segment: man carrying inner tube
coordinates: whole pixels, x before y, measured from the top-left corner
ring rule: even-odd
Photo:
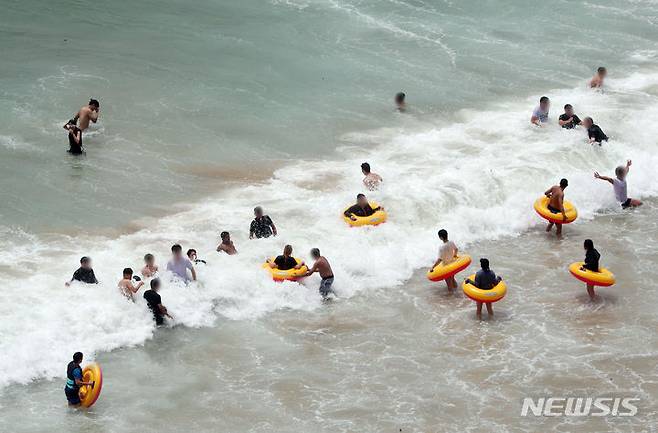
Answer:
[[[502,279],[501,277],[496,275],[490,268],[489,261],[487,258],[480,258],[481,269],[475,274],[475,281],[471,281],[470,279],[466,279],[466,282],[482,290],[492,290]],[[482,308],[483,302],[476,301],[477,310],[476,314],[479,320],[482,316]],[[486,305],[487,311],[489,316],[493,316],[493,310],[491,302],[487,302]]]
[[[83,380],[82,369],[80,365],[83,359],[83,354],[80,352],[76,352],[73,356],[73,360],[67,365],[67,381],[64,390],[69,406],[74,407],[80,406],[81,402],[79,395],[79,390],[81,386],[94,386],[94,382],[84,382]]]
[[[357,203],[349,208],[344,212],[344,215],[354,221],[358,219],[355,217],[367,217],[373,215],[376,211],[383,210],[383,207],[379,206],[377,208],[373,209],[370,205],[365,195],[361,193],[357,195]]]
[[[550,199],[547,207],[549,211],[555,214],[562,214],[563,221],[567,221],[567,218],[564,207],[564,190],[568,185],[568,179],[562,178],[559,185],[555,185],[549,188],[544,194]],[[562,224],[556,223],[556,234],[559,238],[562,233]],[[549,222],[545,232],[550,232],[554,224],[553,222]]]

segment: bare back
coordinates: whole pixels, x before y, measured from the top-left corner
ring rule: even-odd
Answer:
[[[328,261],[325,257],[321,256],[315,263],[313,267],[320,275],[323,278],[333,277],[333,272],[331,267]]]
[[[549,200],[549,205],[555,209],[562,210],[564,197],[564,192],[560,186],[556,185],[551,187],[550,191]]]

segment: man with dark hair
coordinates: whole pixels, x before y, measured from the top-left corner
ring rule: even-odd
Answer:
[[[398,92],[395,97],[395,102],[398,112],[402,112],[406,111],[406,103],[405,101],[406,97],[405,93],[401,92]]]
[[[501,277],[496,275],[490,268],[489,260],[486,258],[480,258],[481,269],[475,274],[475,281],[471,281],[470,279],[466,279],[466,282],[482,290],[492,290],[502,279]],[[478,318],[481,318],[483,302],[476,301],[476,307],[477,309],[476,314]],[[486,304],[487,311],[489,316],[493,315],[492,303],[488,302]]]
[[[67,378],[64,390],[69,406],[76,407],[80,405],[81,401],[79,395],[79,390],[81,386],[94,386],[94,382],[87,382],[83,381],[82,369],[80,365],[83,359],[83,355],[80,351],[73,354],[73,360],[67,365]]]
[[[587,129],[590,144],[595,144],[601,145],[601,142],[609,140],[607,136],[601,129],[598,125],[594,124],[592,117],[587,117],[583,119],[582,125]]]
[[[229,255],[233,255],[237,254],[237,251],[232,240],[231,240],[229,232],[225,231],[220,234],[221,242],[217,247],[217,252],[224,252]]]
[[[357,195],[357,203],[349,208],[344,212],[344,215],[354,221],[356,221],[356,217],[365,217],[373,215],[377,210],[383,210],[383,207],[379,206],[373,209],[370,205],[365,195],[361,193]]]
[[[438,258],[430,270],[430,272],[437,266],[442,263],[445,265],[452,263],[457,257],[458,249],[454,242],[448,240],[448,232],[444,229],[440,229],[438,232],[438,236],[444,245],[439,246]],[[453,289],[457,288],[457,283],[453,275],[445,279],[449,291],[452,292]]]
[[[296,269],[300,269],[304,265],[304,261],[297,262],[293,256],[292,258],[293,249],[291,245],[286,245],[283,250],[283,254],[276,257],[274,261],[271,261],[269,258],[267,261],[270,267],[274,269],[285,270]]]
[[[90,257],[85,256],[80,259],[80,266],[74,273],[70,281],[66,282],[65,285],[68,286],[74,281],[80,281],[89,284],[97,284],[98,282],[95,276],[94,272],[92,268],[92,263]]]
[[[371,172],[371,168],[369,162],[365,162],[361,164],[362,172],[365,176],[363,180],[364,185],[371,191],[376,190],[380,184],[383,180],[381,176],[375,173]]]
[[[603,86],[604,80],[607,75],[607,71],[605,67],[599,67],[596,73],[591,80],[589,84],[591,88],[599,88]]]
[[[167,270],[171,272],[176,277],[187,283],[190,281],[187,271],[188,269],[190,271],[193,281],[196,281],[197,277],[196,272],[192,263],[189,259],[183,256],[182,251],[182,247],[178,244],[174,244],[171,248],[172,254],[172,258],[167,265]]]
[[[161,281],[156,278],[150,281],[150,289],[144,292],[143,296],[146,301],[148,306],[151,310],[153,314],[156,325],[161,326],[164,322],[164,316],[172,318],[167,309],[164,305],[162,305],[161,297],[158,292],[161,286]]]
[[[581,270],[587,270],[595,272],[599,272],[599,266],[600,254],[594,247],[593,241],[590,239],[586,239],[584,242],[584,247],[586,254],[584,264],[581,268]],[[594,285],[587,283],[587,291],[590,299],[594,300],[596,295],[595,296]]]
[[[87,105],[82,107],[76,114],[64,127],[66,129],[70,129],[66,126],[72,125],[75,126],[79,121],[79,127],[80,131],[86,130],[89,126],[89,121],[96,123],[98,119],[100,111],[99,109],[100,107],[98,100],[92,98]]]
[[[198,257],[196,249],[188,249],[187,253],[186,254],[189,260],[195,264],[200,264],[198,263],[206,264],[206,260],[198,259]]]
[[[568,180],[563,178],[561,180],[559,185],[555,185],[551,187],[545,192],[545,196],[549,198],[549,202],[547,207],[550,212],[556,214],[562,214],[563,222],[567,219],[564,207],[564,191],[568,185]],[[562,233],[562,224],[558,223],[555,223],[556,229],[556,235],[559,237]],[[549,222],[545,232],[550,232],[554,224],[553,222]]]
[[[155,263],[155,258],[153,254],[147,253],[144,257],[145,266],[142,268],[141,273],[144,278],[150,278],[154,276],[158,273],[159,267]]]
[[[133,270],[130,268],[124,268],[122,275],[122,279],[119,281],[118,286],[124,296],[130,300],[134,300],[133,296],[145,283],[137,276],[133,276]],[[133,277],[137,282],[136,286],[133,283]]]
[[[614,179],[601,175],[597,172],[594,173],[594,177],[608,182],[612,184],[617,201],[620,203],[622,208],[626,209],[630,207],[637,207],[643,204],[641,201],[637,199],[629,198],[627,194],[627,187],[626,178],[632,164],[632,160],[628,160],[626,166],[618,166],[615,170],[616,178]]]
[[[535,108],[532,114],[531,119],[531,123],[536,124],[534,125],[540,126],[544,123],[548,122],[548,118],[550,105],[550,101],[548,97],[542,96],[539,102],[539,106]]]
[[[272,220],[268,215],[264,215],[262,207],[258,206],[259,207],[254,208],[254,213],[255,217],[250,226],[250,239],[257,238],[267,238],[270,236],[277,236],[277,230]]]
[[[315,261],[315,262],[305,275],[309,276],[316,272],[320,273],[321,281],[319,291],[324,300],[327,298],[329,294],[333,292],[331,287],[334,281],[334,275],[331,267],[327,259],[321,255],[319,248],[313,248],[311,251],[311,255]]]
[[[579,125],[580,125],[581,121],[578,116],[574,114],[573,108],[571,104],[567,104],[564,106],[565,114],[560,115],[558,121],[561,127],[567,129],[572,129]]]

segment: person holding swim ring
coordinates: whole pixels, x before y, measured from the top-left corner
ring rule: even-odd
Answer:
[[[475,274],[475,281],[471,281],[470,279],[466,279],[466,282],[482,290],[492,290],[502,279],[501,277],[496,275],[490,268],[489,260],[486,258],[480,258],[481,269]],[[477,308],[476,313],[478,319],[482,319],[482,308],[483,302],[476,301]],[[486,302],[487,311],[489,316],[493,316],[492,302]]]
[[[83,359],[83,354],[80,352],[76,352],[73,356],[73,360],[67,365],[67,381],[64,390],[69,406],[74,407],[80,406],[81,402],[79,395],[80,386],[92,386],[93,388],[95,382],[84,382],[83,379],[82,369],[80,365]]]
[[[559,185],[555,185],[551,187],[545,192],[545,196],[549,198],[549,202],[547,206],[549,211],[555,214],[562,214],[563,221],[567,220],[566,213],[564,207],[564,191],[568,185],[568,179],[562,178]],[[561,238],[562,230],[562,224],[558,223],[555,223],[557,236]],[[550,232],[554,224],[553,222],[549,222],[545,232]]]

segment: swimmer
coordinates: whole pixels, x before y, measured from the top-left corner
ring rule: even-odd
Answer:
[[[80,351],[73,354],[73,360],[67,365],[67,377],[66,384],[64,389],[67,400],[70,407],[76,407],[80,406],[81,402],[79,395],[80,386],[90,386],[93,388],[95,381],[87,382],[83,381],[83,373],[80,365],[83,359],[83,355]]]
[[[585,128],[587,128],[588,135],[590,144],[597,144],[600,146],[602,141],[607,141],[608,138],[598,125],[594,124],[594,123],[591,117],[584,118],[582,123]]]
[[[605,176],[601,176],[598,172],[594,172],[594,177],[608,182],[613,185],[615,196],[623,209],[626,209],[630,207],[637,207],[643,205],[640,200],[629,198],[627,194],[627,185],[626,178],[632,164],[632,160],[628,160],[625,167],[623,166],[618,166],[615,170],[616,178],[614,179]]]
[[[406,110],[406,103],[405,101],[406,97],[405,93],[401,92],[400,92],[396,94],[395,98],[395,102],[397,109],[397,111],[401,112],[405,112]]]
[[[70,281],[69,281],[64,284],[68,287],[74,281],[79,281],[88,284],[96,284],[99,282],[96,278],[92,267],[92,263],[90,257],[85,256],[80,259],[80,266],[74,273]]]
[[[321,255],[319,248],[313,248],[311,251],[311,255],[316,262],[312,266],[304,276],[309,276],[316,272],[318,272],[321,278],[321,281],[319,291],[323,299],[326,299],[330,293],[335,293],[331,287],[334,281],[334,275],[331,267],[327,259]]]
[[[565,104],[564,109],[565,113],[559,116],[558,122],[562,128],[567,129],[572,129],[581,124],[581,121],[578,116],[574,114],[573,108],[571,104]]]
[[[158,272],[159,268],[155,263],[155,259],[153,254],[148,253],[144,257],[145,266],[142,268],[141,273],[144,278],[150,278],[155,276]]]
[[[153,314],[154,320],[158,326],[164,324],[164,316],[174,319],[168,312],[167,308],[162,304],[161,297],[158,292],[161,286],[161,283],[159,279],[156,278],[150,281],[150,289],[144,292],[143,296],[146,301],[148,306],[151,310]]]
[[[217,252],[224,252],[229,255],[233,255],[237,254],[237,251],[232,240],[231,240],[229,232],[225,231],[220,234],[221,242],[217,247]]]
[[[364,185],[371,191],[373,191],[377,189],[379,185],[383,180],[381,176],[375,173],[371,172],[370,164],[367,162],[361,163],[362,172],[365,176],[363,180]]]
[[[355,217],[365,217],[373,215],[376,211],[380,210],[384,210],[384,208],[380,206],[374,209],[369,204],[365,195],[361,193],[357,195],[357,203],[349,208],[344,212],[344,215],[354,221],[358,219]]]
[[[590,88],[600,88],[604,85],[604,80],[607,74],[607,71],[605,67],[598,67],[597,71],[590,81],[589,84]]]
[[[581,268],[581,270],[589,270],[595,272],[599,272],[599,264],[600,254],[594,247],[592,239],[586,239],[584,242],[584,247],[586,254],[584,264]],[[595,299],[594,285],[587,283],[587,291],[589,296],[591,300]]]
[[[188,250],[186,254],[189,260],[195,264],[206,264],[206,260],[198,259],[197,255],[197,251],[194,249],[188,249]]]
[[[123,278],[119,281],[118,286],[124,296],[129,299],[134,301],[133,294],[137,292],[145,283],[137,276],[133,276],[133,270],[130,268],[124,268],[123,273]],[[137,286],[133,284],[133,278],[137,282]]]
[[[258,238],[267,238],[270,236],[277,236],[277,230],[272,220],[268,215],[264,215],[262,207],[259,206],[254,209],[254,213],[255,217],[250,226],[250,233],[249,238],[252,239],[255,237]]]
[[[187,271],[188,269],[190,271],[193,281],[197,280],[196,272],[192,263],[190,260],[182,255],[182,248],[180,244],[176,244],[171,247],[172,254],[172,258],[167,265],[167,270],[186,283],[190,281]]]
[[[82,145],[82,132],[76,125],[68,124],[63,127],[68,131],[69,148],[68,152],[75,155],[80,155],[84,153],[84,149]]]
[[[559,185],[555,185],[551,187],[545,192],[545,196],[549,198],[549,202],[547,207],[550,212],[554,214],[562,214],[563,222],[567,219],[563,203],[564,199],[564,191],[568,185],[567,179],[562,178]],[[556,229],[556,234],[559,238],[562,233],[562,224],[559,223],[555,223]],[[546,228],[546,232],[551,232],[554,223],[550,221]]]
[[[531,123],[540,126],[548,121],[549,112],[550,106],[550,102],[549,97],[543,96],[540,98],[539,105],[534,110],[531,117]]]
[[[73,119],[72,119],[63,127],[68,130],[67,125],[71,125],[75,126],[79,121],[79,129],[82,131],[86,130],[89,126],[89,121],[96,123],[98,119],[100,112],[100,106],[98,100],[94,99],[90,99],[88,105],[82,107],[76,114]]]
[[[481,269],[475,274],[475,281],[472,281],[466,278],[466,282],[482,290],[492,290],[502,279],[501,277],[496,275],[490,268],[489,260],[485,258],[480,258]],[[476,315],[480,320],[482,316],[482,306],[483,302],[476,301],[477,307]],[[493,316],[493,310],[491,302],[487,302],[486,305],[487,311],[489,316]]]
[[[293,249],[291,245],[286,245],[283,250],[283,254],[276,257],[274,261],[271,261],[268,257],[267,262],[269,264],[270,268],[282,270],[299,269],[304,266],[304,262],[302,261],[298,264],[296,260],[292,256]]]
[[[438,258],[430,270],[430,273],[437,266],[442,263],[445,265],[452,263],[457,257],[458,249],[454,242],[448,240],[448,232],[444,229],[438,230],[438,237],[444,243],[439,247]],[[457,283],[453,275],[445,279],[449,292],[452,292],[457,287]]]

